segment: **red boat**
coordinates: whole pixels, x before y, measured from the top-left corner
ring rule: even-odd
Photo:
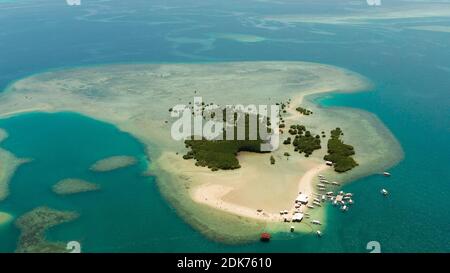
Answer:
[[[260,240],[264,242],[266,242],[270,241],[271,235],[268,233],[262,233],[260,237]]]

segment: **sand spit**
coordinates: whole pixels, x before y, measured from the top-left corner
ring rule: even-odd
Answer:
[[[11,222],[13,218],[13,216],[7,213],[3,212],[0,211],[0,225],[1,225]]]
[[[29,159],[20,159],[16,157],[10,152],[1,148],[0,149],[0,201],[6,199],[9,194],[9,183],[11,179],[16,171],[21,165],[30,161]],[[7,132],[1,129],[0,130],[0,142],[7,138],[8,136]]]
[[[311,179],[319,173],[343,183],[390,167],[402,158],[402,151],[397,141],[378,118],[364,111],[342,108],[320,108],[309,99],[320,94],[335,92],[354,92],[371,88],[369,81],[356,73],[328,65],[300,62],[229,62],[209,64],[156,64],[110,65],[70,69],[39,74],[15,82],[4,92],[0,94],[0,117],[10,116],[27,111],[42,111],[49,112],[72,111],[114,124],[122,130],[130,133],[146,145],[149,157],[152,161],[150,172],[156,175],[160,190],[182,218],[211,239],[229,243],[239,243],[257,239],[261,230],[286,231],[290,227],[277,221],[279,210],[290,210],[299,191],[312,192]],[[276,158],[276,165],[269,164],[269,154],[239,153],[238,158],[242,168],[230,171],[212,172],[206,168],[195,167],[193,160],[183,160],[180,156],[186,152],[183,142],[171,139],[170,128],[173,121],[168,110],[178,104],[187,104],[195,96],[202,96],[204,103],[229,104],[271,104],[292,99],[291,109],[301,104],[314,112],[312,116],[303,116],[289,108],[285,118],[287,127],[291,124],[305,124],[315,135],[324,130],[328,136],[330,130],[340,126],[345,132],[344,141],[355,146],[356,154],[355,158],[361,165],[342,176],[324,167],[323,156],[326,152],[326,141],[322,141],[322,149],[316,151],[308,159],[284,145],[271,154]],[[309,213],[326,223],[322,209],[316,208]],[[292,154],[288,159],[283,155],[286,151]],[[311,231],[310,227],[305,227],[304,231]]]
[[[114,157],[109,157],[98,161],[93,164],[90,168],[90,170],[98,172],[105,172],[114,170],[127,167],[136,164],[137,160],[134,157],[130,156],[112,156]]]
[[[99,190],[100,186],[96,184],[85,181],[80,179],[69,178],[60,181],[53,186],[52,189],[56,194],[63,195],[67,195],[79,193]]]

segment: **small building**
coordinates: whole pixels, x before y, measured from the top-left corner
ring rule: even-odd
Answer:
[[[292,218],[292,222],[301,222],[303,218],[303,214],[301,213],[295,213]]]
[[[295,202],[298,203],[305,204],[305,206],[308,202],[308,196],[305,194],[300,193],[296,199]]]

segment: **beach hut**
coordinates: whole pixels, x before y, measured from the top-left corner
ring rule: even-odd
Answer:
[[[303,218],[303,214],[298,212],[294,214],[292,218],[292,222],[301,222]]]
[[[295,201],[296,203],[307,204],[308,202],[308,196],[305,194],[300,193],[296,199]]]

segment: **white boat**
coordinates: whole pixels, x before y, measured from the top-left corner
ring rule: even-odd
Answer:
[[[345,205],[344,204],[341,208],[342,211],[347,211],[348,209],[349,208]]]
[[[313,200],[320,203],[320,199],[316,198],[313,199]]]
[[[323,188],[318,188],[319,191],[325,191],[327,189]]]
[[[354,204],[354,202],[351,198],[348,202],[349,206],[350,205]]]
[[[330,183],[333,185],[339,186],[340,184],[337,182],[334,181]]]
[[[387,190],[386,189],[382,189],[381,191],[381,195],[382,194],[385,196],[389,194]]]
[[[334,192],[330,191],[325,194],[329,195],[332,195],[333,193]]]
[[[324,201],[325,201],[326,197],[325,195],[322,195],[321,200]]]
[[[352,193],[347,193],[343,196],[350,197],[354,196],[353,195]]]
[[[317,206],[321,206],[320,202],[318,202],[314,201],[313,204]]]
[[[387,177],[391,176],[391,173],[387,172],[383,172],[383,175]]]
[[[337,204],[337,200],[333,200],[333,205],[336,206]]]
[[[345,196],[344,195],[343,200],[348,200],[352,197],[346,196]]]
[[[308,208],[313,209],[314,207],[310,205],[307,205]]]
[[[340,190],[339,195],[343,195],[344,193],[345,192],[341,191]]]
[[[322,234],[320,230],[316,230],[318,231],[316,232],[319,238],[320,237],[322,236]]]
[[[318,187],[325,187],[325,185],[323,184],[317,184]]]
[[[321,225],[321,222],[318,220],[312,220],[311,223],[317,225]]]

